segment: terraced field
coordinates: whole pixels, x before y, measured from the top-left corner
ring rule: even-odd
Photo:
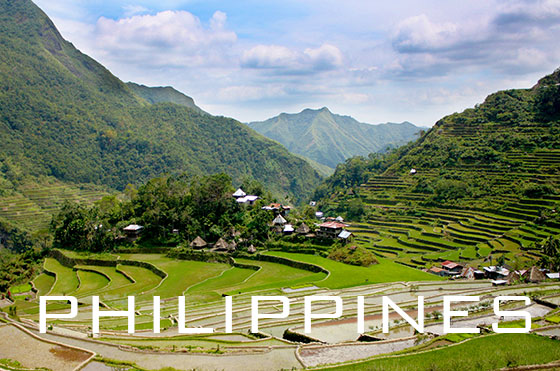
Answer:
[[[539,223],[538,218],[544,213],[554,213],[560,209],[560,196],[551,194],[534,197],[521,198],[509,193],[509,186],[526,180],[546,184],[560,184],[560,149],[529,153],[511,152],[506,156],[518,165],[506,171],[495,170],[489,165],[487,169],[477,164],[476,168],[460,167],[450,169],[458,174],[464,173],[474,177],[487,179],[489,193],[477,199],[462,199],[459,205],[427,203],[429,195],[421,193],[419,185],[439,177],[439,171],[429,167],[416,169],[416,174],[409,174],[408,170],[391,169],[383,175],[370,175],[368,181],[361,185],[359,193],[367,208],[374,211],[371,217],[360,223],[353,223],[350,229],[354,232],[358,244],[370,249],[379,256],[392,259],[401,264],[423,269],[443,260],[455,260],[470,263],[474,266],[485,262],[489,264],[503,254],[508,264],[519,267],[530,264],[542,255],[535,245],[548,236],[560,234],[560,225]],[[475,135],[468,130],[447,125],[441,135]]]
[[[509,287],[493,287],[489,281],[443,281],[438,277],[380,258],[380,264],[367,268],[347,265],[312,255],[268,251],[268,255],[317,265],[330,273],[315,273],[274,262],[238,258],[236,262],[248,268],[233,267],[227,264],[172,260],[160,254],[85,255],[62,251],[69,257],[89,259],[90,265],[65,266],[52,257],[45,260],[45,269],[52,273],[39,275],[33,283],[40,292],[64,293],[78,297],[79,311],[77,318],[48,321],[53,327],[46,335],[37,332],[37,299],[16,301],[20,322],[36,336],[93,351],[106,359],[132,362],[145,369],[159,369],[163,367],[214,369],[220,364],[228,370],[250,370],[313,367],[342,362],[356,362],[372,356],[385,354],[400,350],[422,359],[425,350],[453,343],[438,333],[442,321],[429,319],[426,328],[436,335],[421,337],[401,325],[398,316],[391,314],[391,330],[386,339],[374,342],[359,342],[356,330],[357,296],[365,296],[366,334],[380,338],[381,298],[387,295],[414,317],[419,294],[424,297],[428,319],[441,308],[443,295],[473,295],[483,297],[484,305],[474,304],[469,307],[470,317],[459,321],[477,321],[486,326],[497,319],[488,309],[495,295],[534,295],[552,299],[560,293],[560,284],[555,282]],[[338,295],[344,302],[342,317],[332,320],[314,320],[311,334],[303,333],[304,298],[308,295]],[[91,295],[100,295],[108,309],[125,310],[124,296],[135,295],[135,335],[127,334],[127,318],[121,317],[101,319],[101,336],[91,341],[88,334],[91,329]],[[260,336],[254,336],[248,332],[251,326],[251,295],[284,295],[290,299],[290,314],[288,318],[264,318],[259,321]],[[187,299],[186,327],[213,327],[214,333],[207,335],[186,335],[178,333],[177,324],[178,302],[173,296],[185,292]],[[539,329],[545,322],[547,331],[556,331],[557,312],[548,307],[533,303],[526,309],[536,318],[534,328]],[[152,333],[153,295],[167,296],[161,303],[161,334]],[[223,294],[231,294],[233,301],[233,333],[225,333]],[[261,302],[258,310],[262,313],[278,313],[282,310],[277,302]],[[554,343],[545,338],[523,339],[528,345],[554,347]],[[330,302],[313,304],[313,312],[328,313],[333,310]],[[46,307],[49,312],[68,310],[66,304],[53,302]],[[555,358],[536,356],[519,362],[526,363],[547,362]],[[410,358],[400,356],[397,364],[407,364]],[[503,308],[516,308],[520,304],[508,303]],[[460,349],[472,349],[467,341]],[[369,368],[370,362],[355,366]],[[23,364],[27,357],[18,353]],[[288,287],[294,288],[289,293],[283,290]],[[453,358],[443,351],[447,360]],[[380,365],[388,362],[380,358]],[[479,344],[478,338],[471,345]]]
[[[74,186],[68,183],[62,183],[52,179],[48,179],[41,183],[25,184],[18,187],[16,191],[10,191],[4,196],[0,196],[0,218],[3,218],[17,225],[21,228],[31,231],[35,231],[46,228],[51,219],[52,215],[67,201],[78,202],[85,205],[90,205],[95,201],[100,199],[108,193],[98,187],[87,185]]]

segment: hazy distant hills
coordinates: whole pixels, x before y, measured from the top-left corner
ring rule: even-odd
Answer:
[[[50,19],[29,0],[0,0],[0,139],[0,196],[16,192],[20,185],[47,176],[66,182],[104,185],[114,189],[123,189],[129,183],[138,184],[161,174],[186,172],[193,175],[226,172],[237,183],[246,176],[257,179],[276,194],[299,200],[310,194],[321,178],[307,162],[293,155],[276,142],[269,140],[236,120],[208,115],[195,105],[192,99],[171,88],[149,88],[135,84],[125,84],[100,64],[78,50],[61,36]]]
[[[420,128],[408,122],[373,125],[359,122],[351,117],[331,113],[327,107],[318,110],[306,109],[296,114],[283,113],[273,118],[259,122],[252,122],[248,124],[251,128],[264,135],[283,144],[289,151],[306,157],[318,163],[333,169],[340,163],[350,157],[382,151],[388,147],[399,146],[417,138]]]

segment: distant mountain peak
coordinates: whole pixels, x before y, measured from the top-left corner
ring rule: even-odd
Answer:
[[[399,146],[413,140],[415,136],[421,129],[407,122],[400,124],[385,124],[373,125],[359,122],[351,117],[334,114],[326,107],[316,109],[306,108],[299,113],[291,114],[283,113],[266,121],[249,123],[249,126],[264,135],[281,143],[294,153],[298,154],[310,159],[319,164],[334,169],[337,164],[352,156],[363,155],[384,150],[389,146]]]

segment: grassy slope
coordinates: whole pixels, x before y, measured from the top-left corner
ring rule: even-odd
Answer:
[[[442,278],[407,267],[393,262],[387,259],[380,258],[378,264],[367,267],[354,266],[341,263],[317,256],[313,255],[278,252],[270,252],[266,254],[283,257],[285,257],[293,260],[306,262],[318,265],[328,270],[330,274],[327,279],[315,282],[316,285],[332,289],[349,287],[359,285],[375,283],[401,281],[439,280]]]

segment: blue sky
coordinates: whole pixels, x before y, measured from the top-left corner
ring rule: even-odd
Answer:
[[[283,112],[297,112],[305,108],[329,107],[333,112],[352,116],[361,121],[370,123],[410,121],[421,126],[431,126],[442,116],[471,107],[496,90],[531,87],[537,79],[560,66],[560,0],[406,1],[306,0],[302,1],[134,0],[128,1],[34,0],[53,20],[65,38],[107,67],[122,80],[153,86],[172,86],[194,98],[197,104],[212,114],[233,117],[241,121],[263,120]]]

